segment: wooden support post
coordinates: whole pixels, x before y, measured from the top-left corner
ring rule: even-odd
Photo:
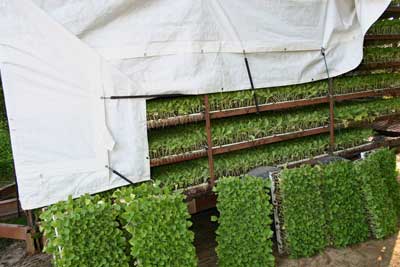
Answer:
[[[209,99],[208,95],[204,95],[205,116],[205,120],[206,122],[205,127],[207,138],[207,151],[208,161],[209,165],[210,179],[209,183],[212,188],[215,184],[216,177],[215,176],[214,170],[213,149],[212,137],[211,128],[211,123],[210,110]]]
[[[29,226],[31,230],[30,231],[31,238],[33,242],[33,247],[35,251],[35,247],[39,250],[43,249],[42,248],[42,245],[40,239],[34,237],[36,236],[36,233],[40,232],[36,223],[36,220],[32,211],[33,210],[28,210],[27,212],[26,210],[26,215],[28,223],[28,227]],[[27,248],[29,249],[28,246]]]

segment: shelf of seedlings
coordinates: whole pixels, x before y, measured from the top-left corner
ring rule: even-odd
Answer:
[[[369,129],[372,122],[400,116],[400,74],[397,70],[400,65],[400,18],[400,8],[396,2],[379,21],[371,28],[366,37],[364,59],[358,70],[333,79],[334,96],[329,96],[329,82],[321,81],[292,86],[212,94],[201,96],[184,96],[173,98],[161,98],[148,101],[147,108],[150,154],[152,170],[152,178],[167,186],[185,188],[189,199],[209,193],[218,177],[244,174],[253,168],[264,165],[283,165],[294,166],[324,156],[329,151],[348,157],[381,146],[400,146],[400,140],[393,138],[378,142],[372,142],[367,139],[375,134]],[[333,124],[329,104],[332,98],[335,104]],[[336,141],[332,145],[332,134]],[[254,105],[256,97],[258,105]]]

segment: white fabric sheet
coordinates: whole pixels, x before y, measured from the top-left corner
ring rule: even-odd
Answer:
[[[86,193],[100,192],[126,184],[122,179],[110,174],[104,166],[109,165],[136,182],[150,179],[149,168],[145,106],[145,100],[105,101],[100,97],[109,94],[125,94],[124,88],[132,86],[131,81],[73,35],[61,27],[31,2],[19,0],[20,1],[0,1],[0,66],[4,87],[21,203],[24,209],[32,209],[48,205],[65,199],[70,195],[76,197]]]
[[[367,30],[389,5],[390,0],[140,0],[0,0],[0,62],[11,129],[12,142],[22,205],[26,209],[36,208],[65,199],[71,194],[75,196],[107,190],[125,184],[121,179],[109,173],[104,166],[109,164],[135,182],[149,179],[149,169],[145,99],[103,101],[100,96],[136,95],[195,94],[240,90],[250,87],[244,61],[244,51],[248,57],[254,82],[257,88],[303,83],[328,77],[320,49],[325,48],[331,77],[353,70],[361,62],[363,54],[363,39]]]
[[[373,22],[378,19],[389,4],[390,0],[198,0],[118,0],[114,1],[64,0],[33,0],[52,17],[96,50],[137,83],[138,87],[129,94],[151,95],[158,94],[198,94],[225,91],[242,90],[250,87],[244,61],[243,51],[247,52],[255,86],[259,88],[302,83],[327,78],[326,70],[320,50],[325,47],[331,76],[336,76],[352,70],[359,65],[362,59],[362,48],[364,35]]]

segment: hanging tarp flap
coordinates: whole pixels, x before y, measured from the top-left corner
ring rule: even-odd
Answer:
[[[65,199],[70,195],[77,196],[87,193],[96,193],[127,184],[104,167],[109,164],[133,181],[137,182],[149,179],[149,169],[145,105],[145,100],[136,100],[107,102],[100,97],[109,94],[125,94],[125,88],[133,87],[132,82],[90,48],[55,22],[30,1],[0,1],[0,66],[5,94],[14,157],[21,204],[24,209],[31,209],[44,206]]]
[[[50,204],[67,197],[108,190],[126,183],[111,173],[104,166],[109,165],[134,182],[150,179],[144,99],[116,100],[105,100],[100,97],[128,95],[198,94],[248,89],[250,85],[244,58],[246,54],[256,88],[303,83],[326,78],[326,70],[321,50],[325,50],[331,76],[336,76],[351,70],[359,65],[363,56],[363,41],[365,33],[389,5],[390,0],[280,0],[253,0],[243,1],[221,0],[123,0],[109,1],[73,0],[0,0],[0,65],[4,86],[18,180],[23,208],[30,209]]]

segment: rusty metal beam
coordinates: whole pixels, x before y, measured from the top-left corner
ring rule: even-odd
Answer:
[[[160,159],[155,159],[151,160],[151,166],[153,167],[170,164],[180,163],[180,162],[192,160],[208,156],[210,152],[212,155],[217,155],[250,148],[285,141],[296,139],[304,137],[316,135],[324,133],[328,133],[332,131],[330,125],[288,133],[279,134],[267,137],[259,138],[255,140],[239,142],[240,143],[229,144],[218,147],[213,147],[211,152],[209,149],[201,151],[196,151],[192,153],[189,152],[184,154],[165,157]],[[349,125],[349,127],[364,127],[368,126],[372,123],[367,121],[365,122],[354,122]],[[399,112],[398,113],[379,116],[374,122],[384,119],[388,119],[400,116]],[[342,124],[337,124],[334,128],[342,128]],[[214,164],[212,164],[212,171],[214,174]]]
[[[259,112],[275,111],[288,109],[329,103],[329,98],[325,96],[311,99],[303,99],[299,100],[275,103],[259,105]],[[148,121],[149,130],[162,127],[174,126],[186,123],[204,121],[205,119],[204,114],[191,114],[193,115],[180,116],[163,120],[152,121]],[[382,89],[360,92],[338,95],[334,96],[335,101],[351,100],[359,98],[379,96],[387,95],[398,96],[400,95],[400,88],[385,88],[387,89]],[[216,111],[210,111],[210,119],[218,119],[231,117],[257,113],[257,109],[254,105],[249,107],[246,107]]]
[[[308,99],[304,99],[292,101],[283,102],[267,104],[259,105],[258,111],[260,112],[273,111],[301,107],[309,106],[318,104],[327,103],[327,97],[318,97],[320,98]],[[238,108],[234,109],[230,109],[219,111],[211,111],[211,119],[217,119],[244,115],[257,113],[257,109],[254,105],[250,107]]]
[[[177,155],[168,156],[160,158],[151,159],[150,162],[151,167],[155,167],[165,165],[174,164],[178,163],[192,160],[200,158],[207,157],[208,154],[207,149],[203,149],[205,150],[200,150],[186,153]]]
[[[400,41],[400,35],[396,34],[378,34],[372,35],[367,34],[365,37],[365,41],[367,42],[376,41]]]
[[[204,95],[205,117],[205,122],[206,120],[205,128],[207,139],[207,154],[209,166],[210,180],[210,186],[213,187],[215,183],[215,179],[216,179],[214,171],[213,147],[212,137],[211,126],[210,107],[209,103],[209,99],[208,95]]]
[[[353,100],[355,99],[371,97],[386,96],[400,96],[400,88],[395,87],[397,88],[390,88],[375,90],[360,92],[353,93],[349,94],[335,95],[334,97],[336,102],[337,101]]]
[[[394,68],[399,68],[400,66],[400,62],[386,62],[384,63],[373,63],[361,64],[358,68],[357,70],[363,70],[361,71],[368,70],[387,69]]]
[[[400,147],[400,137],[395,138],[387,138],[386,140],[369,143],[351,148],[346,149],[334,152],[334,154],[345,158],[352,158],[357,155],[358,155],[362,152],[368,151],[382,147],[388,147],[393,148]],[[205,195],[209,195],[212,191],[212,188],[207,184],[200,184],[200,185],[189,187],[191,188],[186,189],[184,193],[187,197],[188,202],[192,200]],[[279,167],[294,168],[300,166],[304,164],[310,164],[312,165],[317,163],[318,159],[324,158],[329,154],[323,154],[314,157],[293,162],[286,163],[279,165]]]
[[[190,201],[195,198],[202,195],[206,194],[207,192],[211,192],[212,188],[209,183],[204,183],[202,184],[201,184],[189,187],[184,189],[184,193],[187,197],[187,201]]]
[[[288,133],[280,134],[272,136],[261,138],[254,140],[250,141],[246,141],[234,144],[230,144],[219,147],[213,149],[215,155],[223,154],[231,152],[245,149],[264,145],[269,144],[281,142],[308,136],[316,135],[329,132],[329,128],[326,126],[316,128],[304,130]]]
[[[389,6],[386,10],[385,12],[400,13],[400,6]]]

